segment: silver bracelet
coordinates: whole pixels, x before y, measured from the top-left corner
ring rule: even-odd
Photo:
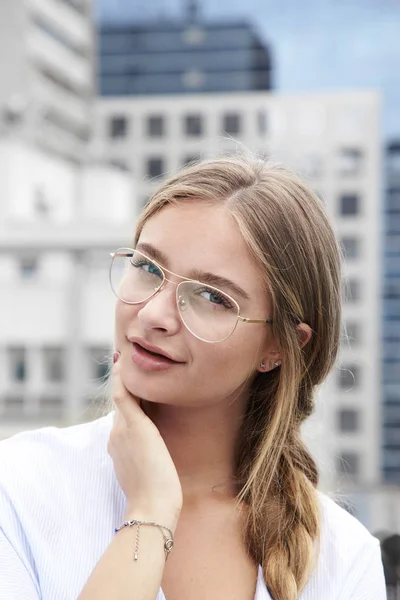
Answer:
[[[173,535],[170,529],[166,527],[155,522],[149,521],[144,521],[135,519],[130,521],[125,522],[119,527],[114,529],[116,533],[125,527],[137,526],[135,549],[134,554],[134,560],[137,561],[138,559],[139,547],[139,543],[140,525],[148,525],[157,527],[161,532],[163,536],[164,540],[165,559],[167,560],[168,556],[172,549],[174,544]],[[165,529],[170,537],[167,536],[164,532]]]

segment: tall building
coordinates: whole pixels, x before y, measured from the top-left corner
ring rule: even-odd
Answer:
[[[382,380],[383,394],[383,476],[389,482],[400,483],[400,140],[395,140],[387,145],[385,158],[386,176],[386,199],[384,229],[384,284],[383,307],[383,376]]]
[[[107,96],[170,94],[184,94],[194,92],[241,92],[251,90],[271,90],[272,71],[270,50],[248,22],[217,23],[204,21],[198,17],[194,6],[189,6],[187,18],[180,22],[158,21],[148,23],[115,25],[103,24],[100,30],[99,80],[100,94]]]
[[[95,86],[94,67],[95,58],[91,0],[8,0],[0,2],[0,186],[0,382],[0,437],[25,429],[48,424],[64,425],[85,418],[92,393],[97,394],[101,376],[107,369],[106,360],[113,342],[112,294],[108,292],[107,271],[111,252],[118,246],[129,243],[137,210],[132,178],[129,172],[97,160],[95,148],[90,144]]]
[[[114,299],[108,285],[108,269],[111,252],[119,247],[130,244],[137,210],[132,176],[111,166],[93,164],[82,167],[60,157],[32,148],[20,141],[0,140],[0,363],[0,438],[21,430],[48,425],[65,425],[88,418],[91,414],[88,408],[93,398],[98,396],[102,377],[107,371],[107,360],[113,344],[113,313]]]
[[[94,54],[94,30],[92,22],[92,0],[13,0],[0,2],[0,54],[2,58],[0,65],[0,123],[1,133],[8,134],[9,128],[34,145],[56,153],[76,162],[83,160],[92,130],[91,109],[95,87]]]

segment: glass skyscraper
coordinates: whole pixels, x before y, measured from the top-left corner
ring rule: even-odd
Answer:
[[[103,24],[100,28],[99,51],[99,81],[100,93],[105,96],[172,94],[180,94],[198,92],[235,92],[271,89],[271,59],[270,50],[248,22],[221,23],[209,22],[189,18],[180,22],[160,21],[138,24]]]
[[[385,481],[400,483],[400,139],[389,143],[386,150],[386,177],[387,185],[386,196],[384,242],[384,260],[383,337],[383,473]]]

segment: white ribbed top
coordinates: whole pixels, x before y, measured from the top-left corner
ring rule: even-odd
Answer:
[[[49,427],[19,434],[0,442],[0,600],[76,600],[95,566],[114,535],[114,528],[121,524],[125,510],[125,497],[114,474],[112,461],[107,451],[107,443],[113,419],[113,412],[93,422],[65,428]],[[379,542],[354,518],[324,495],[320,495],[322,518],[321,548],[317,566],[299,600],[385,600],[386,596]],[[260,567],[255,600],[271,600]],[[166,600],[161,588],[156,600]]]

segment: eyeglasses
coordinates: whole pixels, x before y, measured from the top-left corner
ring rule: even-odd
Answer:
[[[216,343],[224,341],[232,335],[236,328],[239,321],[245,323],[272,323],[272,319],[251,319],[240,316],[240,308],[238,304],[231,296],[212,286],[176,274],[166,269],[150,258],[139,251],[128,248],[121,248],[110,254],[112,259],[109,274],[111,288],[118,299],[125,303],[134,305],[146,302],[162,289],[166,281],[176,284],[176,301],[179,315],[186,328],[198,339],[208,343]],[[177,284],[167,279],[166,273],[183,280]]]

